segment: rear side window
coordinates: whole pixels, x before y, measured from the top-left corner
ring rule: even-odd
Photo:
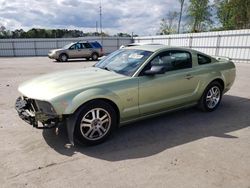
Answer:
[[[198,64],[200,65],[207,64],[211,63],[211,58],[208,57],[200,54],[196,55],[198,56]]]
[[[102,48],[101,44],[100,44],[97,42],[92,42],[91,45],[95,48]]]
[[[88,43],[83,43],[83,46],[86,48],[92,48],[92,46]]]

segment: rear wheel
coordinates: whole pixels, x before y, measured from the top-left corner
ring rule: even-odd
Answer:
[[[61,62],[65,62],[68,61],[68,56],[65,54],[61,54],[59,57],[59,58]]]
[[[215,110],[219,105],[221,101],[222,95],[222,87],[220,83],[216,81],[211,83],[210,83],[205,90],[201,98],[199,103],[199,107],[204,111],[208,111],[210,112]]]
[[[76,123],[75,132],[74,132],[76,140],[83,144],[92,145],[98,144],[106,140],[116,126],[117,122],[117,116],[115,111],[111,105],[103,101],[99,100],[98,101],[94,101],[90,102],[85,105],[80,109],[80,113],[77,119]]]
[[[97,53],[93,53],[91,56],[91,58],[93,61],[97,61],[99,56],[98,55]]]

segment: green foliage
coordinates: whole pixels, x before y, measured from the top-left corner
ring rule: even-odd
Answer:
[[[211,23],[212,25],[211,14],[211,7],[209,4],[209,0],[190,0],[190,5],[189,3],[188,11],[191,23],[191,32],[198,32],[207,30],[208,27]]]
[[[13,31],[6,30],[6,28],[2,26],[1,28],[0,26],[0,38],[43,38],[65,38],[91,36],[101,36],[101,33],[94,32],[90,32],[84,33],[83,31],[77,30],[58,29],[45,29],[33,28],[27,31],[25,31],[22,29],[17,29]],[[102,33],[102,36],[110,36],[106,33]]]
[[[248,0],[216,0],[215,2],[215,6],[217,10],[217,15],[219,20],[222,25],[222,29],[224,30],[233,29],[246,29],[250,28],[250,1]]]
[[[115,35],[113,36],[122,37],[131,37],[131,35],[127,33],[118,33]]]
[[[174,11],[175,12],[169,12],[167,15],[167,17],[162,19],[160,25],[160,29],[159,34],[162,35],[167,35],[171,34],[176,33],[177,29],[177,23],[178,13]]]

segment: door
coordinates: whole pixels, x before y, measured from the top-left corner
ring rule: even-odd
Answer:
[[[73,45],[69,48],[69,49],[68,53],[70,58],[80,58],[82,57],[83,49],[82,43],[77,43]]]
[[[164,66],[166,71],[164,74],[159,74],[152,76],[147,76],[142,73],[139,77],[139,104],[140,114],[144,115],[174,108],[190,103],[196,100],[196,93],[199,84],[199,80],[197,76],[195,76],[194,71],[195,71],[192,67],[192,57],[190,53],[185,51],[169,51],[163,52],[158,55],[147,65],[143,71],[150,69],[153,66]]]
[[[88,43],[84,43],[82,44],[83,46],[83,57],[91,57],[92,53],[92,51],[93,47]]]

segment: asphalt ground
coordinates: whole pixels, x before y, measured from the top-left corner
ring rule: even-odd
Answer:
[[[64,129],[59,130],[59,135],[55,134],[54,130],[38,130],[31,127],[19,118],[14,108],[15,99],[19,96],[17,88],[20,83],[31,78],[54,71],[87,67],[93,65],[94,62],[81,60],[59,63],[54,62],[46,57],[25,57],[23,58],[0,58],[0,183],[0,187],[109,187],[144,187],[193,188],[214,187],[237,188],[250,188],[250,64],[244,63],[236,64],[237,72],[237,78],[231,90],[223,97],[221,105],[215,112],[205,113],[193,108],[167,114],[151,119],[138,122],[119,128],[109,140],[101,145],[89,147],[78,146],[67,148],[68,139]]]

